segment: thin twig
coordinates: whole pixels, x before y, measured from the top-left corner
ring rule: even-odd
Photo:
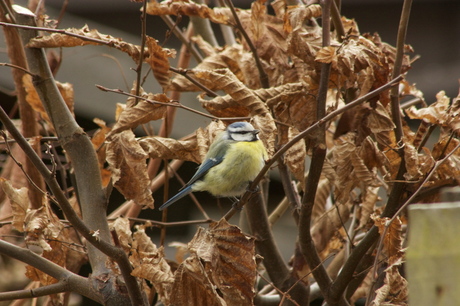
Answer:
[[[257,69],[258,69],[260,81],[263,88],[268,88],[270,87],[268,75],[267,74],[263,68],[260,58],[257,53],[257,50],[251,40],[249,36],[242,25],[240,20],[237,14],[234,6],[232,2],[232,0],[225,0],[225,1],[231,12],[234,18],[237,27],[243,36],[250,49],[253,54],[255,61]]]
[[[188,221],[167,222],[163,222],[154,220],[138,218],[129,217],[128,219],[131,221],[142,223],[150,223],[152,226],[162,228],[177,227],[182,226],[186,226],[200,224],[205,224],[210,223],[215,221],[211,219],[194,220]]]
[[[3,130],[0,130],[0,134],[4,139],[4,143],[6,144],[7,150],[6,149],[7,154],[11,157],[14,162],[20,169],[23,173],[30,184],[43,195],[44,195],[49,198],[50,198],[48,193],[39,187],[32,179],[24,168],[21,162],[18,161],[13,155],[10,148],[9,143],[7,140],[7,136]],[[41,204],[34,203],[37,204],[35,205],[41,206]]]
[[[198,111],[192,108],[186,106],[176,101],[172,102],[162,102],[149,99],[141,96],[137,96],[133,94],[124,91],[120,89],[112,89],[96,84],[95,86],[102,91],[111,92],[141,99],[153,104],[156,104],[168,106],[181,108],[202,116],[215,120],[229,121],[242,120],[246,120],[250,117],[227,117],[221,118]]]
[[[143,8],[141,11],[141,45],[140,50],[139,61],[137,66],[135,70],[136,74],[136,81],[135,96],[139,96],[140,91],[141,83],[142,66],[144,61],[144,54],[147,34],[146,33],[146,15],[147,17],[146,10],[147,0],[143,0]],[[138,102],[138,98],[135,99],[135,104],[139,103]]]
[[[209,97],[213,97],[213,98],[218,96],[218,94],[213,91],[202,84],[187,74],[188,70],[179,68],[170,67],[169,69],[174,72],[183,76],[186,78],[195,85],[205,91]]]
[[[61,281],[53,284],[31,289],[17,290],[18,291],[0,292],[0,301],[10,301],[22,299],[30,299],[38,297],[70,291],[69,284],[65,282]]]
[[[34,74],[33,74],[28,70],[24,68],[13,64],[5,63],[0,63],[0,66],[4,66],[20,70],[23,72],[32,76],[34,76]]]
[[[189,39],[188,40],[182,31],[178,29],[178,27],[169,15],[161,15],[162,20],[163,20],[170,29],[181,42],[186,45],[188,49],[194,57],[197,62],[199,63],[203,61],[203,57],[202,56],[196,48],[194,44],[191,43]]]

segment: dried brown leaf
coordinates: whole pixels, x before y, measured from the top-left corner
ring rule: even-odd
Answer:
[[[311,221],[314,225],[320,216],[321,216],[325,213],[326,209],[326,208],[332,187],[333,187],[329,179],[324,176],[319,181],[312,213],[312,217]]]
[[[146,39],[146,45],[149,51],[149,53],[145,60],[150,66],[152,70],[155,77],[164,90],[166,90],[170,83],[170,74],[169,67],[170,69],[169,58],[175,58],[175,51],[170,49],[162,48],[154,38],[147,36]]]
[[[360,215],[359,219],[358,228],[364,228],[368,223],[370,219],[370,217],[374,212],[375,206],[377,202],[379,199],[378,193],[379,187],[368,187],[363,190],[362,196],[361,194],[362,202],[360,205]]]
[[[323,252],[328,244],[337,232],[350,217],[350,210],[352,205],[351,201],[346,203],[333,206],[322,215],[311,228],[311,232],[312,238],[319,253]]]
[[[197,305],[205,305],[226,306],[227,304],[220,296],[217,291],[215,286],[211,281],[204,269],[203,265],[197,255],[192,255],[183,262],[178,268],[175,273],[175,277],[171,292],[172,292],[170,301],[170,305],[188,305],[192,306]]]
[[[108,45],[128,54],[130,56],[137,62],[139,61],[140,53],[140,47],[126,42],[121,39],[105,34],[99,33],[96,29],[90,30],[86,24],[82,29],[71,28],[64,30],[68,33],[75,34],[89,39],[93,39],[93,41],[61,33],[52,33],[51,35],[32,38],[28,44],[29,47],[40,48],[49,48],[72,47],[88,45]],[[148,49],[143,55],[148,56]]]
[[[407,109],[406,110],[407,115],[412,119],[420,119],[432,124],[436,124],[440,125],[445,123],[446,119],[446,114],[450,103],[450,99],[446,96],[443,90],[436,95],[437,101],[428,106],[424,108],[418,109],[414,106]]]
[[[316,53],[316,56],[315,61],[328,64],[335,62],[337,62],[336,53],[336,48],[335,48],[331,46],[327,46],[322,48]]]
[[[293,83],[291,84],[286,84],[278,87],[265,90],[257,90],[256,94],[266,100],[267,105],[273,112],[276,119],[282,122],[295,127],[300,131],[305,129],[313,123],[316,119],[316,98],[312,95],[308,94],[307,88],[302,83]]]
[[[143,137],[139,139],[139,145],[148,153],[151,158],[172,159],[177,159],[181,160],[192,161],[196,163],[201,163],[201,158],[198,147],[196,138],[192,138],[185,140],[177,140],[169,138],[157,137],[151,137]]]
[[[240,105],[234,101],[232,97],[228,95],[222,96],[218,96],[211,100],[207,100],[203,99],[204,95],[200,95],[198,98],[202,106],[211,114],[215,116],[220,118],[227,117],[249,117],[249,110],[245,107]]]
[[[24,223],[25,241],[29,249],[37,251],[43,252],[42,256],[60,266],[65,267],[68,262],[68,254],[73,253],[69,248],[67,244],[77,242],[69,237],[69,231],[65,231],[64,227],[47,203],[46,198],[43,201],[43,206],[38,209],[28,210]],[[43,285],[48,285],[57,282],[57,280],[45,273],[31,266],[26,266],[26,276],[33,280],[39,281]],[[76,262],[69,262],[69,269],[77,270],[82,262],[81,254],[73,254],[71,259],[76,259]]]
[[[403,137],[404,147],[404,160],[406,165],[406,169],[407,171],[404,175],[405,179],[408,180],[417,180],[422,178],[423,174],[420,169],[419,155],[416,148],[410,143],[409,142],[406,137]]]
[[[163,118],[167,110],[167,106],[162,104],[154,103],[140,99],[137,104],[134,104],[135,98],[129,97],[126,107],[121,107],[122,110],[117,117],[117,121],[111,131],[107,136],[108,139],[115,134],[128,129],[133,129],[142,124],[148,123],[150,121],[158,120]],[[154,102],[167,103],[171,101],[165,94],[157,94],[145,93],[142,89],[140,95],[141,96]],[[134,87],[131,92],[134,93]]]
[[[297,142],[286,151],[285,156],[285,162],[296,179],[300,182],[301,186],[304,186],[305,180],[305,159],[307,155],[305,141],[306,140],[302,139]],[[288,142],[293,138],[299,134],[299,131],[295,128],[289,127],[288,132]]]
[[[357,150],[351,153],[351,163],[353,166],[353,173],[357,178],[364,186],[368,186],[377,187],[381,185],[381,184],[376,177],[376,173],[372,171],[370,171],[366,165],[365,166],[364,162],[358,154]]]
[[[255,245],[254,238],[244,235],[238,227],[229,224],[224,218],[219,221],[211,224],[208,230],[200,229],[189,244],[190,253],[197,255],[202,261],[210,279],[214,284],[222,293],[225,301],[230,305],[251,305],[255,294],[254,289],[254,285],[256,277]]]
[[[4,192],[9,199],[12,210],[13,215],[13,219],[12,224],[14,228],[20,232],[24,232],[24,221],[29,205],[28,188],[24,187],[18,189],[13,187],[11,184],[11,182],[2,177],[0,179],[0,184]]]
[[[303,5],[289,6],[287,9],[287,14],[283,17],[285,17],[285,23],[284,28],[286,32],[291,32],[296,30],[303,29],[305,21],[309,19],[314,18],[320,17],[322,13],[320,5],[314,4],[312,5]]]
[[[64,246],[64,244],[58,241],[50,241],[49,245],[50,247],[50,251],[45,251],[42,256],[47,259],[62,267],[65,267],[68,248],[67,246]],[[49,275],[29,265],[26,268],[26,275],[29,279],[40,282],[41,285],[44,286],[56,283],[58,280]]]
[[[377,134],[383,132],[391,131],[396,127],[392,120],[391,116],[388,111],[381,103],[377,103],[375,108],[373,108],[369,115],[366,123],[372,132]]]
[[[331,150],[332,156],[330,162],[336,173],[335,184],[335,192],[338,202],[344,203],[348,201],[351,191],[359,182],[353,172],[352,158],[354,158],[354,153],[356,149],[355,140],[355,133],[349,132],[335,140],[335,147]]]
[[[204,58],[194,69],[199,70],[210,70],[228,68],[238,79],[246,84],[247,81],[240,67],[241,63],[240,60],[245,52],[240,44],[237,44],[225,47],[221,50]],[[197,87],[195,84],[191,83],[188,79],[181,75],[177,75],[173,80],[170,89],[180,91],[202,91],[202,89]],[[208,86],[211,90],[215,89],[213,83]]]
[[[456,152],[451,155],[447,161],[441,164],[438,168],[436,172],[436,176],[435,180],[451,179],[454,178],[458,182],[460,182],[460,153],[458,149]],[[454,138],[450,139],[451,137],[447,136],[442,138],[439,142],[434,145],[432,153],[433,160],[439,160],[454,150],[460,141]]]
[[[387,306],[391,305],[398,306],[408,306],[408,283],[406,279],[400,274],[398,265],[393,265],[385,270],[386,274],[385,276],[384,285],[376,291],[376,296],[372,304],[376,306]]]
[[[199,4],[191,1],[171,0],[167,0],[159,3],[155,1],[148,2],[147,4],[146,13],[152,15],[175,15],[196,16],[207,19],[215,23],[229,24],[234,19],[231,17],[231,13],[228,8],[223,8],[217,7],[213,9],[204,4]]]
[[[150,181],[147,172],[146,160],[148,155],[139,144],[135,138],[134,133],[130,130],[126,130],[113,136],[107,146],[107,161],[112,172],[112,180],[115,187],[128,199],[132,200],[139,205],[146,207],[153,208],[153,200],[149,186]]]
[[[177,293],[171,290],[172,284],[174,280],[174,276],[169,266],[164,257],[163,247],[158,249],[145,232],[145,226],[139,226],[133,236],[130,261],[133,265],[132,275],[136,277],[140,277],[151,281],[161,300],[167,305],[171,305],[171,295],[173,296]],[[122,232],[129,233],[129,223],[123,222],[123,226]]]
[[[128,254],[130,250],[132,245],[132,233],[130,229],[130,222],[128,218],[120,217],[119,217],[112,221],[110,223],[110,229],[111,231],[116,233],[119,245],[125,250]]]
[[[403,244],[402,221],[398,216],[390,225],[383,239],[383,249],[385,254],[388,259],[388,262],[390,266],[399,262],[401,262],[403,254]],[[379,230],[380,235],[383,235],[386,226],[390,219],[388,218],[382,218],[375,214],[370,216]]]

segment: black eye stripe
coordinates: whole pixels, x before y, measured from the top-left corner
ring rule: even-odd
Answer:
[[[235,131],[231,133],[240,134],[247,134],[251,132],[248,131]]]

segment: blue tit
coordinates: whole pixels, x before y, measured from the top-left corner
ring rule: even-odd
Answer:
[[[219,134],[211,145],[203,163],[199,167],[194,175],[188,183],[174,196],[162,205],[159,209],[161,211],[188,194],[197,191],[207,191],[213,195],[219,197],[233,197],[242,195],[246,190],[249,183],[254,180],[263,167],[267,158],[267,153],[263,144],[258,136],[259,130],[255,129],[250,123],[244,122],[236,122],[229,125],[226,130]]]

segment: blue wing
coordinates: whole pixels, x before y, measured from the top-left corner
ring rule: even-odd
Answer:
[[[187,184],[175,195],[163,204],[159,209],[161,211],[187,195],[192,192],[192,187],[193,183],[202,178],[208,171],[208,170],[222,162],[223,158],[212,158],[204,161],[200,166],[197,171]]]
[[[210,158],[204,161],[200,166],[194,175],[190,180],[185,186],[184,188],[190,185],[191,185],[198,180],[204,177],[205,174],[213,167],[219,164],[223,161],[223,157],[218,157],[216,158]]]

